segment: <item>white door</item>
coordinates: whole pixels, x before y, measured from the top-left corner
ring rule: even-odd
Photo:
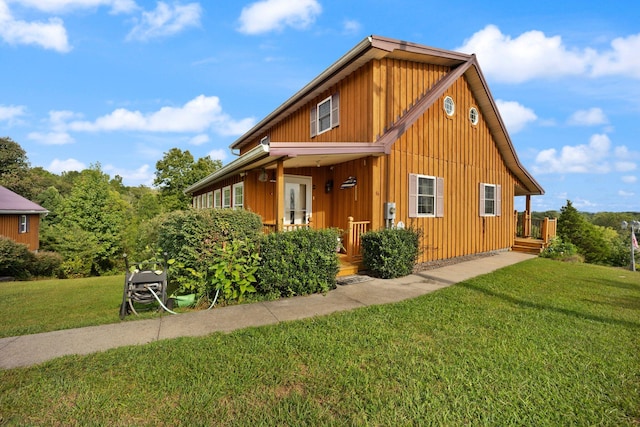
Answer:
[[[285,213],[284,224],[308,224],[310,220],[312,212],[312,181],[311,177],[287,175],[285,175],[284,209]]]

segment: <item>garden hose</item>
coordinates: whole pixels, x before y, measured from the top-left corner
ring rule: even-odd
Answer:
[[[157,295],[150,287],[146,286],[144,287],[151,292],[155,298],[157,300],[164,310],[172,314],[179,314],[171,310],[167,307],[166,306]]]

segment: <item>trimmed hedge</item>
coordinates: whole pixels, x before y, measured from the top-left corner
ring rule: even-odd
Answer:
[[[258,281],[255,287],[259,294],[275,297],[284,297],[324,292],[336,288],[336,276],[339,269],[339,265],[336,248],[339,231],[335,229],[316,230],[308,229],[302,229],[283,233],[272,233],[264,236],[261,242],[260,250],[261,258],[260,267],[256,273]]]
[[[384,279],[400,277],[411,274],[419,254],[419,245],[421,234],[419,231],[411,228],[405,229],[397,229],[383,229],[379,231],[372,231],[365,233],[361,236],[361,243],[363,251],[363,263],[365,268],[370,271],[373,275]]]
[[[30,252],[26,244],[18,243],[4,236],[0,236],[0,276],[7,276],[22,279],[27,279],[30,275],[29,269],[35,259],[34,254]]]

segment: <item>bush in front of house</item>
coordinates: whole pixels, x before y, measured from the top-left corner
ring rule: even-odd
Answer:
[[[39,277],[52,277],[60,275],[60,268],[63,262],[63,259],[61,255],[55,252],[45,251],[40,251],[34,254],[33,261],[29,268],[30,273],[34,276]]]
[[[575,261],[579,261],[581,257],[578,256],[577,247],[573,244],[562,239],[562,238],[558,236],[551,239],[547,247],[540,253],[540,257],[558,260]]]
[[[419,231],[411,228],[403,229],[394,228],[368,232],[361,235],[361,243],[363,254],[363,262],[365,269],[371,272],[374,276],[385,279],[400,277],[405,276],[411,273],[418,257],[419,253],[419,245],[421,234]]]
[[[166,253],[174,262],[170,268],[169,280],[179,293],[195,293],[201,296],[208,295],[206,279],[210,266],[216,262],[217,248],[225,242],[239,240],[256,243],[262,235],[262,221],[259,215],[245,210],[219,209],[210,209],[175,211],[155,218],[145,226],[140,238],[142,244],[150,249],[148,254],[140,253],[135,256],[146,260],[158,251]]]
[[[302,229],[289,232],[268,234],[263,237],[260,246],[260,266],[256,274],[258,281],[255,286],[258,293],[262,295],[276,298],[325,292],[336,287],[336,276],[339,269],[339,264],[336,252],[336,244],[339,234],[337,229],[314,230],[310,229]]]
[[[0,276],[5,276],[20,279],[25,279],[30,276],[29,269],[34,259],[34,255],[25,244],[18,243],[4,236],[0,236]]]

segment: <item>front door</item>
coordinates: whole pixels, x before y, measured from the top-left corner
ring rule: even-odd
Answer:
[[[312,185],[312,181],[311,177],[292,175],[285,175],[284,211],[285,213],[284,224],[309,224],[312,213],[312,197],[311,193]]]

